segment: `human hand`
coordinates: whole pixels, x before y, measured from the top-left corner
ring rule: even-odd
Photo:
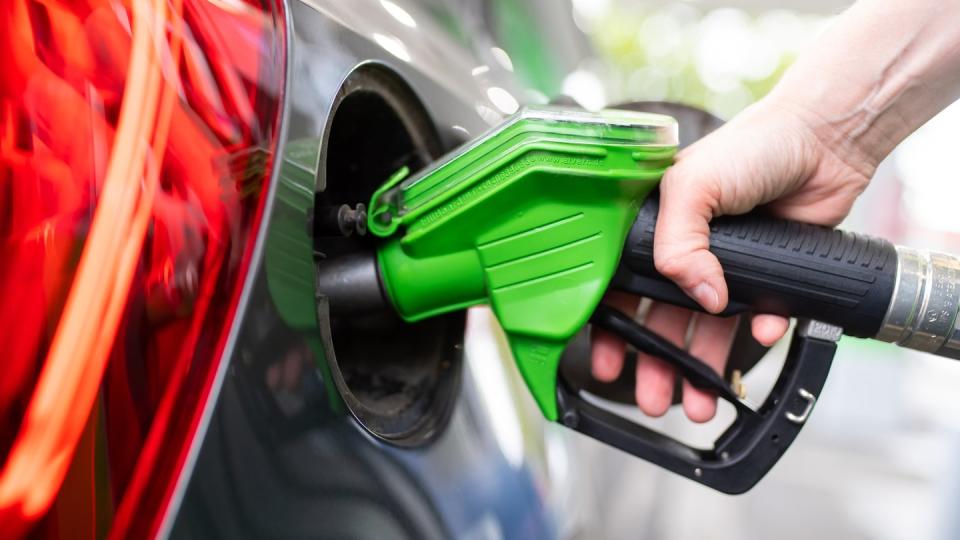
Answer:
[[[836,225],[846,216],[857,196],[864,190],[876,166],[862,153],[842,149],[847,146],[831,144],[838,136],[812,113],[787,101],[769,98],[754,105],[725,125],[678,154],[675,165],[668,170],[661,183],[660,212],[655,233],[654,256],[656,267],[710,313],[722,312],[729,298],[721,264],[709,250],[709,221],[716,216],[745,213],[762,204],[779,217],[815,224]],[[691,353],[722,374],[738,322],[736,318],[721,318],[654,301],[645,317],[646,326],[682,348],[685,344]],[[671,405],[676,374],[671,366],[649,355],[639,354],[636,371],[636,401],[642,411],[651,416],[662,416]],[[604,382],[616,379],[622,369],[625,345],[618,337],[596,328],[593,335],[592,371],[595,378]],[[688,417],[697,423],[710,420],[716,412],[716,397],[683,382],[683,407]],[[780,316],[755,315],[751,321],[753,337],[765,345],[771,345],[785,335],[789,322]],[[604,301],[629,314],[635,315],[640,298],[611,291]],[[690,324],[695,326],[686,344]]]

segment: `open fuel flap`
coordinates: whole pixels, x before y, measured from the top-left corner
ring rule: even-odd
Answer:
[[[349,412],[373,435],[399,445],[417,445],[429,439],[447,420],[459,387],[465,316],[460,312],[416,323],[406,323],[391,310],[370,309],[370,302],[383,302],[374,264],[356,264],[358,260],[373,259],[376,248],[373,237],[366,232],[366,204],[383,181],[399,168],[422,169],[441,153],[439,138],[429,115],[413,91],[397,74],[380,64],[361,64],[346,78],[334,102],[321,146],[314,208],[310,225],[316,268],[316,303],[323,348],[331,377]]]

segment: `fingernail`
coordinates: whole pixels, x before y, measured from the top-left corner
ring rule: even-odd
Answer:
[[[711,312],[715,312],[718,311],[719,305],[719,295],[715,288],[706,282],[702,282],[696,286],[690,291],[690,295],[702,306],[707,310]]]

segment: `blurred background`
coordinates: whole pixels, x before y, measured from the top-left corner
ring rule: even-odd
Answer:
[[[577,468],[593,493],[584,515],[592,522],[583,537],[681,539],[843,538],[847,539],[960,538],[960,465],[960,364],[845,337],[830,377],[808,425],[774,471],[746,496],[723,496],[575,434],[578,457],[565,465]],[[567,93],[589,109],[631,100],[672,100],[700,106],[727,119],[767,93],[791,63],[849,2],[834,0],[701,0],[697,1],[573,0],[564,17],[555,0],[491,0],[489,13],[498,39],[517,73],[531,89],[531,100]],[[914,134],[889,157],[843,227],[883,235],[897,243],[960,252],[960,187],[951,152],[960,138],[960,106],[953,105]],[[709,442],[730,419],[731,410],[722,411],[711,425],[693,428],[677,409],[653,423],[691,442]],[[785,350],[774,350],[746,381],[752,393],[772,385]]]

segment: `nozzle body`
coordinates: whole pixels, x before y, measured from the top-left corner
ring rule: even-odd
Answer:
[[[556,385],[558,361],[568,341],[584,326],[601,299],[616,268],[625,238],[641,203],[656,186],[677,150],[677,122],[666,116],[613,111],[599,113],[553,108],[524,110],[480,138],[409,179],[398,173],[372,196],[369,215],[369,231],[382,238],[377,255],[381,281],[391,304],[404,320],[413,321],[479,304],[490,304],[506,334],[518,367],[547,419],[557,419]]]

